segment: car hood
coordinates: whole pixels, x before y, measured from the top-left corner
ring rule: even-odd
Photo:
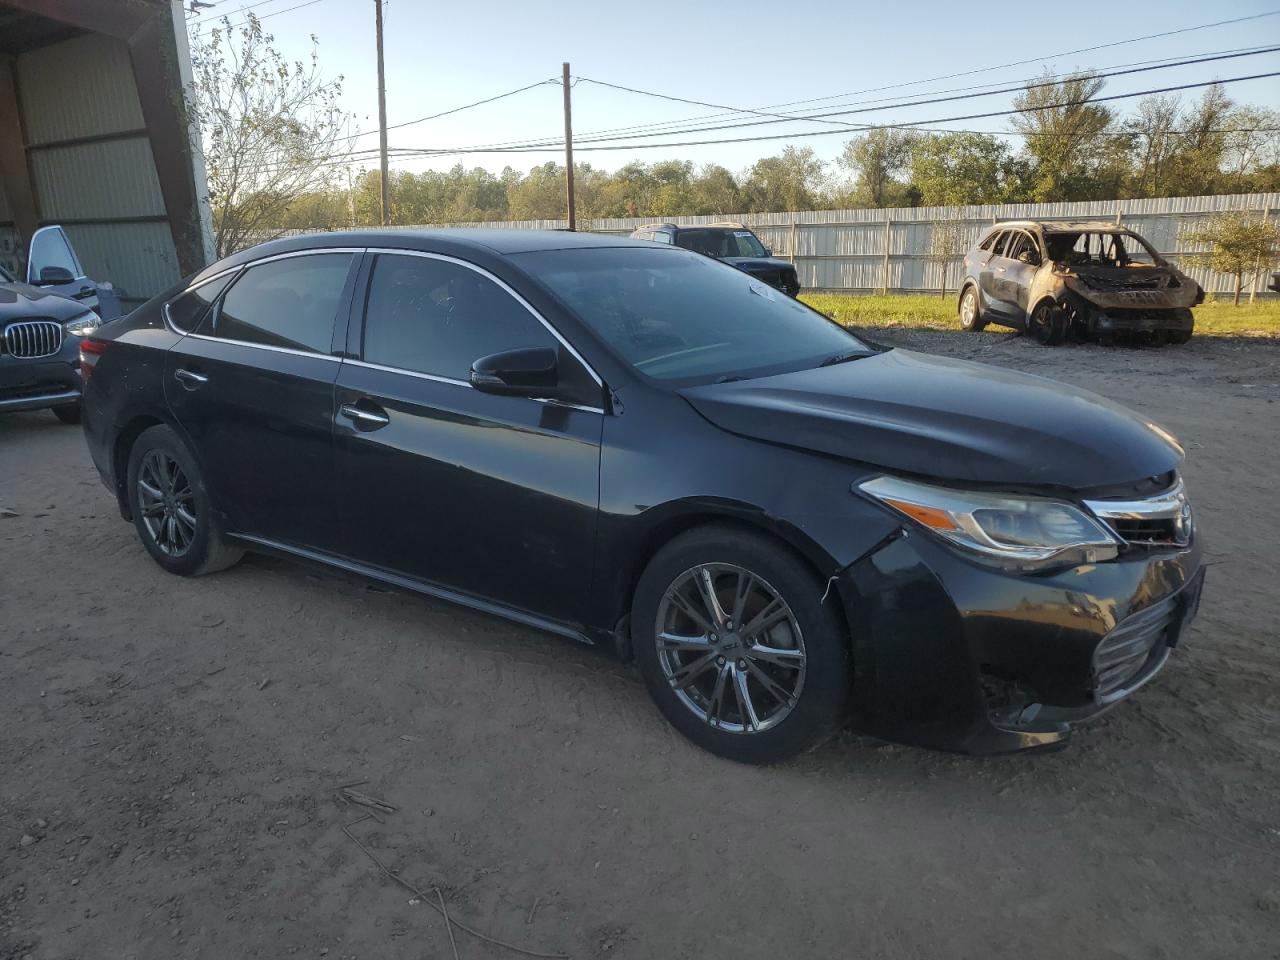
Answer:
[[[679,391],[713,425],[740,435],[852,460],[890,471],[961,482],[1065,487],[1078,490],[1127,483],[1166,473],[1180,463],[1183,453],[1169,434],[1137,414],[1102,397],[1047,379],[991,366],[895,349],[854,361],[758,379],[692,387]]]
[[[0,324],[33,317],[47,317],[64,322],[84,313],[90,308],[71,299],[53,294],[37,287],[22,283],[0,283]]]
[[[785,269],[789,270],[794,269],[793,265],[787,261],[774,258],[744,257],[725,257],[722,261],[748,272],[772,272]]]

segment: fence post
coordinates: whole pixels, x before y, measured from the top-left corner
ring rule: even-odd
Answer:
[[[789,248],[789,260],[794,267],[795,261],[795,257],[797,234],[797,224],[794,216],[790,225]]]
[[[887,295],[889,287],[890,254],[891,234],[891,220],[886,213],[883,241],[882,289],[882,293]]]
[[[1120,226],[1122,222],[1123,212],[1121,201],[1117,200],[1116,203],[1116,210],[1114,220],[1116,226]]]
[[[1249,300],[1250,305],[1254,304],[1259,285],[1261,283],[1263,273],[1260,256],[1258,262],[1255,267],[1255,274],[1251,286]],[[1265,225],[1268,222],[1270,217],[1270,209],[1265,206],[1262,209],[1262,220]]]

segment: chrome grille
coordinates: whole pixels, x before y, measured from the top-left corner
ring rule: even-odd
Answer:
[[[1168,631],[1178,611],[1178,600],[1176,596],[1167,598],[1125,619],[1101,640],[1094,651],[1093,662],[1096,699],[1101,703],[1108,703],[1125,695],[1130,687],[1143,675],[1149,664],[1157,664],[1166,649],[1165,643]]]
[[[8,353],[17,358],[30,359],[50,356],[58,353],[62,346],[63,328],[59,322],[45,320],[35,320],[11,323],[4,329],[4,344]]]
[[[1185,546],[1190,542],[1193,522],[1191,508],[1180,479],[1166,491],[1154,497],[1138,500],[1101,500],[1085,501],[1085,505],[1121,539],[1130,545],[1149,546]]]

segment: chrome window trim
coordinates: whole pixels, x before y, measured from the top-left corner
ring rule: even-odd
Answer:
[[[172,303],[191,292],[241,269],[241,266],[230,267],[187,287],[164,304],[162,308],[162,315],[165,325],[170,331],[182,336],[195,336],[192,332],[179,327],[172,319],[170,309]]]
[[[370,247],[365,251],[371,254],[402,255],[433,259],[453,263],[478,273],[496,284],[524,308],[580,363],[600,388],[604,388],[603,380],[594,369],[563,335],[522,296],[503,280],[482,267],[468,261],[452,256],[425,251],[397,248]]]
[[[173,332],[185,336],[194,334],[179,327],[172,322],[169,311],[170,304],[190,292],[231,273],[246,270],[264,263],[296,257],[337,253],[360,254],[364,252],[364,247],[336,247],[334,248],[313,248],[276,254],[249,261],[229,267],[188,286],[164,304],[162,314],[167,327]],[[225,340],[250,346],[260,346],[242,341]],[[204,339],[223,340],[217,337],[204,337]],[[267,348],[283,350],[287,348]],[[306,351],[292,351],[302,353]]]
[[[346,364],[429,381],[448,384],[474,390],[474,386],[467,381],[359,360],[348,358],[339,358]],[[541,398],[530,397],[517,399],[525,399],[535,402],[604,415],[606,411],[601,407],[595,407],[573,403],[552,398]]]
[[[218,343],[223,343],[269,351],[334,362],[342,362],[343,357],[306,350],[293,349],[227,338],[192,333],[185,335],[191,338]]]

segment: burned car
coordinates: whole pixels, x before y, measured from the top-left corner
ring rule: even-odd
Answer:
[[[959,298],[959,317],[963,330],[980,331],[990,322],[1027,331],[1041,344],[1052,345],[1069,339],[1113,342],[1117,335],[1140,335],[1153,342],[1186,343],[1193,333],[1192,307],[1204,301],[1204,289],[1160,256],[1144,238],[1126,227],[1090,222],[1016,221],[997,224],[964,259],[965,274]]]

